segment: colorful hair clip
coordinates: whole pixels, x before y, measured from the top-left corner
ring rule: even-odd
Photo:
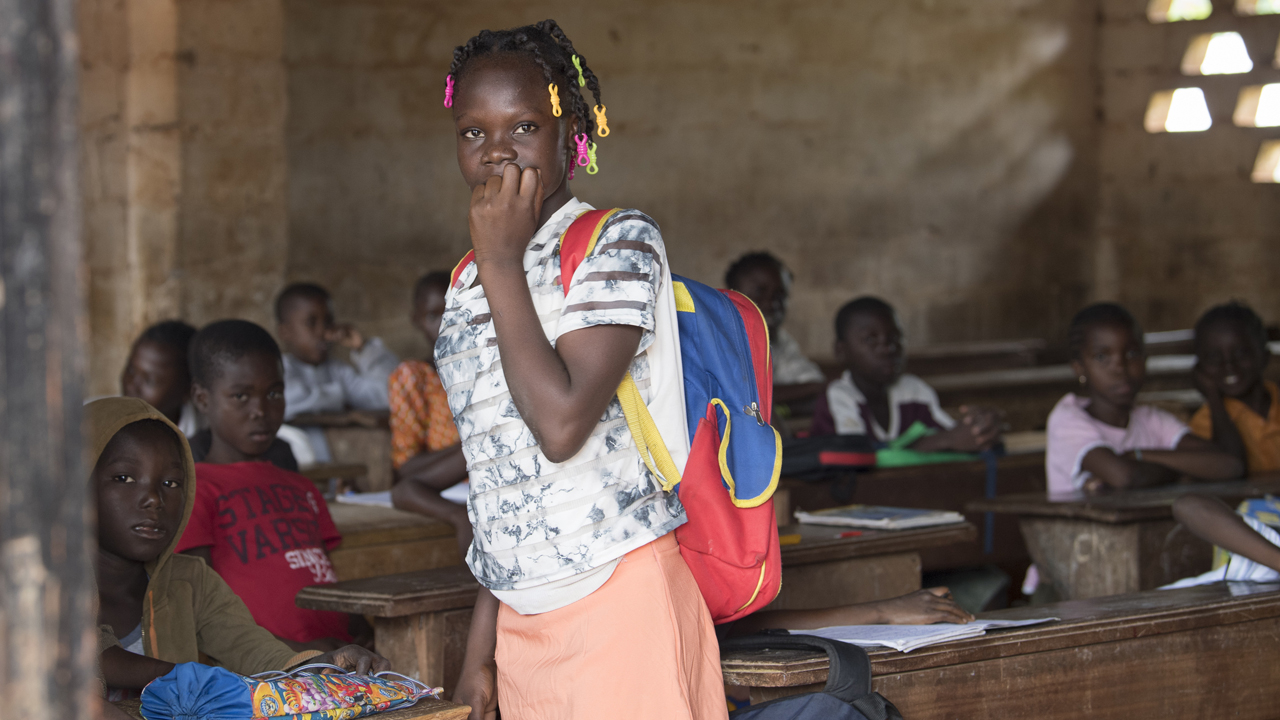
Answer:
[[[557,86],[553,83],[548,86],[552,106],[553,116],[560,117],[562,114],[559,95]]]
[[[591,161],[587,146],[589,137],[585,134],[580,133],[574,136],[574,139],[577,144],[577,165],[582,166],[587,166]]]
[[[581,66],[579,57],[573,54],[572,58],[572,62],[578,73],[578,80],[580,87],[584,87],[586,85],[586,81],[582,66]]]
[[[445,98],[443,104],[445,108],[451,108],[453,103],[454,85],[454,80],[451,74],[446,76],[446,83]]]
[[[606,107],[601,105],[596,105],[594,108],[597,124],[597,135],[600,137],[607,137],[610,133],[607,123],[606,111]]]
[[[597,163],[597,148],[596,143],[590,141],[588,149],[589,163],[586,172],[590,175],[595,175],[599,170]]]
[[[574,172],[575,164],[571,161],[569,165],[568,179],[573,181],[574,177]]]

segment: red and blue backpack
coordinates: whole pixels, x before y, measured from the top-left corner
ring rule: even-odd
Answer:
[[[763,316],[751,301],[735,291],[721,290],[672,274],[672,290],[675,298],[691,451],[682,474],[676,466],[629,373],[617,393],[636,446],[644,462],[666,490],[678,492],[689,521],[674,531],[683,557],[696,580],[716,624],[737,620],[762,608],[776,598],[781,586],[780,548],[772,499],[781,469],[781,438],[771,425],[772,377],[768,332]],[[559,248],[562,284],[567,294],[575,271],[594,250],[603,229],[620,210],[591,210],[579,216],[562,235]],[[475,256],[469,252],[453,273],[454,282]]]

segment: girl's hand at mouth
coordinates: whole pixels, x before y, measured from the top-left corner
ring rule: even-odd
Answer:
[[[495,175],[473,190],[469,216],[469,224],[477,265],[482,269],[488,264],[514,264],[522,267],[524,253],[528,243],[537,230],[543,201],[543,185],[540,171],[535,168],[521,168],[514,163],[506,163],[500,176]]]

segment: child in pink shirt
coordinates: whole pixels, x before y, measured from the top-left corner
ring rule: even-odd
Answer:
[[[1072,321],[1069,331],[1072,367],[1080,382],[1079,394],[1067,393],[1048,416],[1046,470],[1050,495],[1082,490],[1093,492],[1106,488],[1125,489],[1167,484],[1184,475],[1206,480],[1226,480],[1239,477],[1243,470],[1239,459],[1219,450],[1209,442],[1189,433],[1186,426],[1168,413],[1153,407],[1134,405],[1146,373],[1142,333],[1133,317],[1120,305],[1099,302],[1080,311]]]

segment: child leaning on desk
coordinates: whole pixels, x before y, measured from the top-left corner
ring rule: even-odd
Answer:
[[[1182,474],[1209,481],[1237,479],[1243,472],[1242,462],[1202,438],[1190,434],[1186,426],[1164,410],[1135,403],[1146,375],[1146,361],[1141,330],[1129,312],[1115,303],[1099,303],[1082,309],[1073,319],[1067,332],[1072,368],[1080,384],[1079,394],[1070,392],[1056,404],[1047,422],[1046,470],[1049,494],[1110,489],[1130,489],[1172,483]]]
[[[988,449],[1000,440],[999,414],[991,409],[962,407],[959,422],[941,409],[936,392],[919,377],[904,372],[903,332],[894,309],[882,299],[866,296],[850,301],[839,310],[835,322],[837,359],[847,368],[841,378],[829,384],[825,392],[819,396],[814,413],[811,435],[867,435],[878,442],[889,442],[904,434],[918,421],[932,432],[912,443],[910,449],[922,452],[944,451],[979,452]]]
[[[100,671],[110,700],[137,694],[148,682],[168,673],[176,663],[196,662],[203,653],[234,672],[248,674],[289,668],[304,661],[328,662],[365,673],[389,669],[388,661],[360,647],[349,645],[323,655],[315,650],[296,652],[256,623],[243,602],[214,571],[198,559],[174,552],[197,501],[194,463],[180,430],[163,414],[137,398],[108,398],[91,402],[85,409],[92,470],[89,480],[98,509],[98,547],[96,561]]]
[[[1191,431],[1244,462],[1249,474],[1280,470],[1280,390],[1275,383],[1264,379],[1263,373],[1270,359],[1265,327],[1261,318],[1249,307],[1236,301],[1210,308],[1197,322],[1195,329],[1196,368],[1193,376],[1197,388],[1205,398],[1205,403],[1190,420]]]

